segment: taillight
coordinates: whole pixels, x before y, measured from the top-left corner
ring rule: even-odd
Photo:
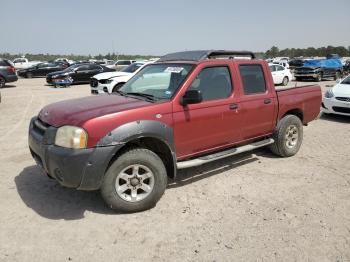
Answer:
[[[15,67],[11,66],[9,66],[8,68],[7,66],[7,71],[10,73],[15,73],[16,71]]]

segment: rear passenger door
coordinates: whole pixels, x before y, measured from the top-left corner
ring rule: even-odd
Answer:
[[[277,101],[273,93],[268,91],[274,86],[268,87],[268,82],[265,76],[270,72],[260,64],[248,63],[246,64],[239,64],[238,67],[240,74],[242,88],[241,105],[241,111],[243,123],[242,124],[242,136],[243,140],[250,139],[272,133],[275,113]]]

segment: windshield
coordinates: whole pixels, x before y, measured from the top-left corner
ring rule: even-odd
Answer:
[[[342,84],[346,84],[350,85],[350,75],[344,79],[341,83]]]
[[[122,93],[128,94],[129,93],[136,94],[136,93],[144,95],[151,96],[156,100],[165,99],[170,99],[176,92],[182,83],[186,78],[194,66],[193,64],[170,64],[153,64],[149,65],[144,68],[119,89]]]
[[[138,69],[144,64],[142,63],[134,63],[121,70],[121,72],[132,73],[136,71]]]

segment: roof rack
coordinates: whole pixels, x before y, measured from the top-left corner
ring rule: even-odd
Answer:
[[[237,51],[215,50],[198,50],[196,51],[188,51],[172,53],[163,56],[157,61],[177,61],[181,60],[192,61],[200,61],[210,59],[234,59],[238,57],[240,58],[249,56],[251,59],[255,59],[255,56],[253,52],[247,51]]]

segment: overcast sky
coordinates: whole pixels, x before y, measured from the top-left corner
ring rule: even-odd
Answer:
[[[201,1],[181,0],[129,0],[61,0],[57,1],[39,0],[1,0],[0,7],[0,52],[19,53],[88,54],[95,55],[100,53],[117,52],[127,54],[143,54],[162,55],[168,52],[196,49],[224,49],[265,51],[275,44],[281,49],[289,47],[301,48],[310,46],[317,47],[332,45],[350,46],[350,0],[288,0],[205,0]]]

